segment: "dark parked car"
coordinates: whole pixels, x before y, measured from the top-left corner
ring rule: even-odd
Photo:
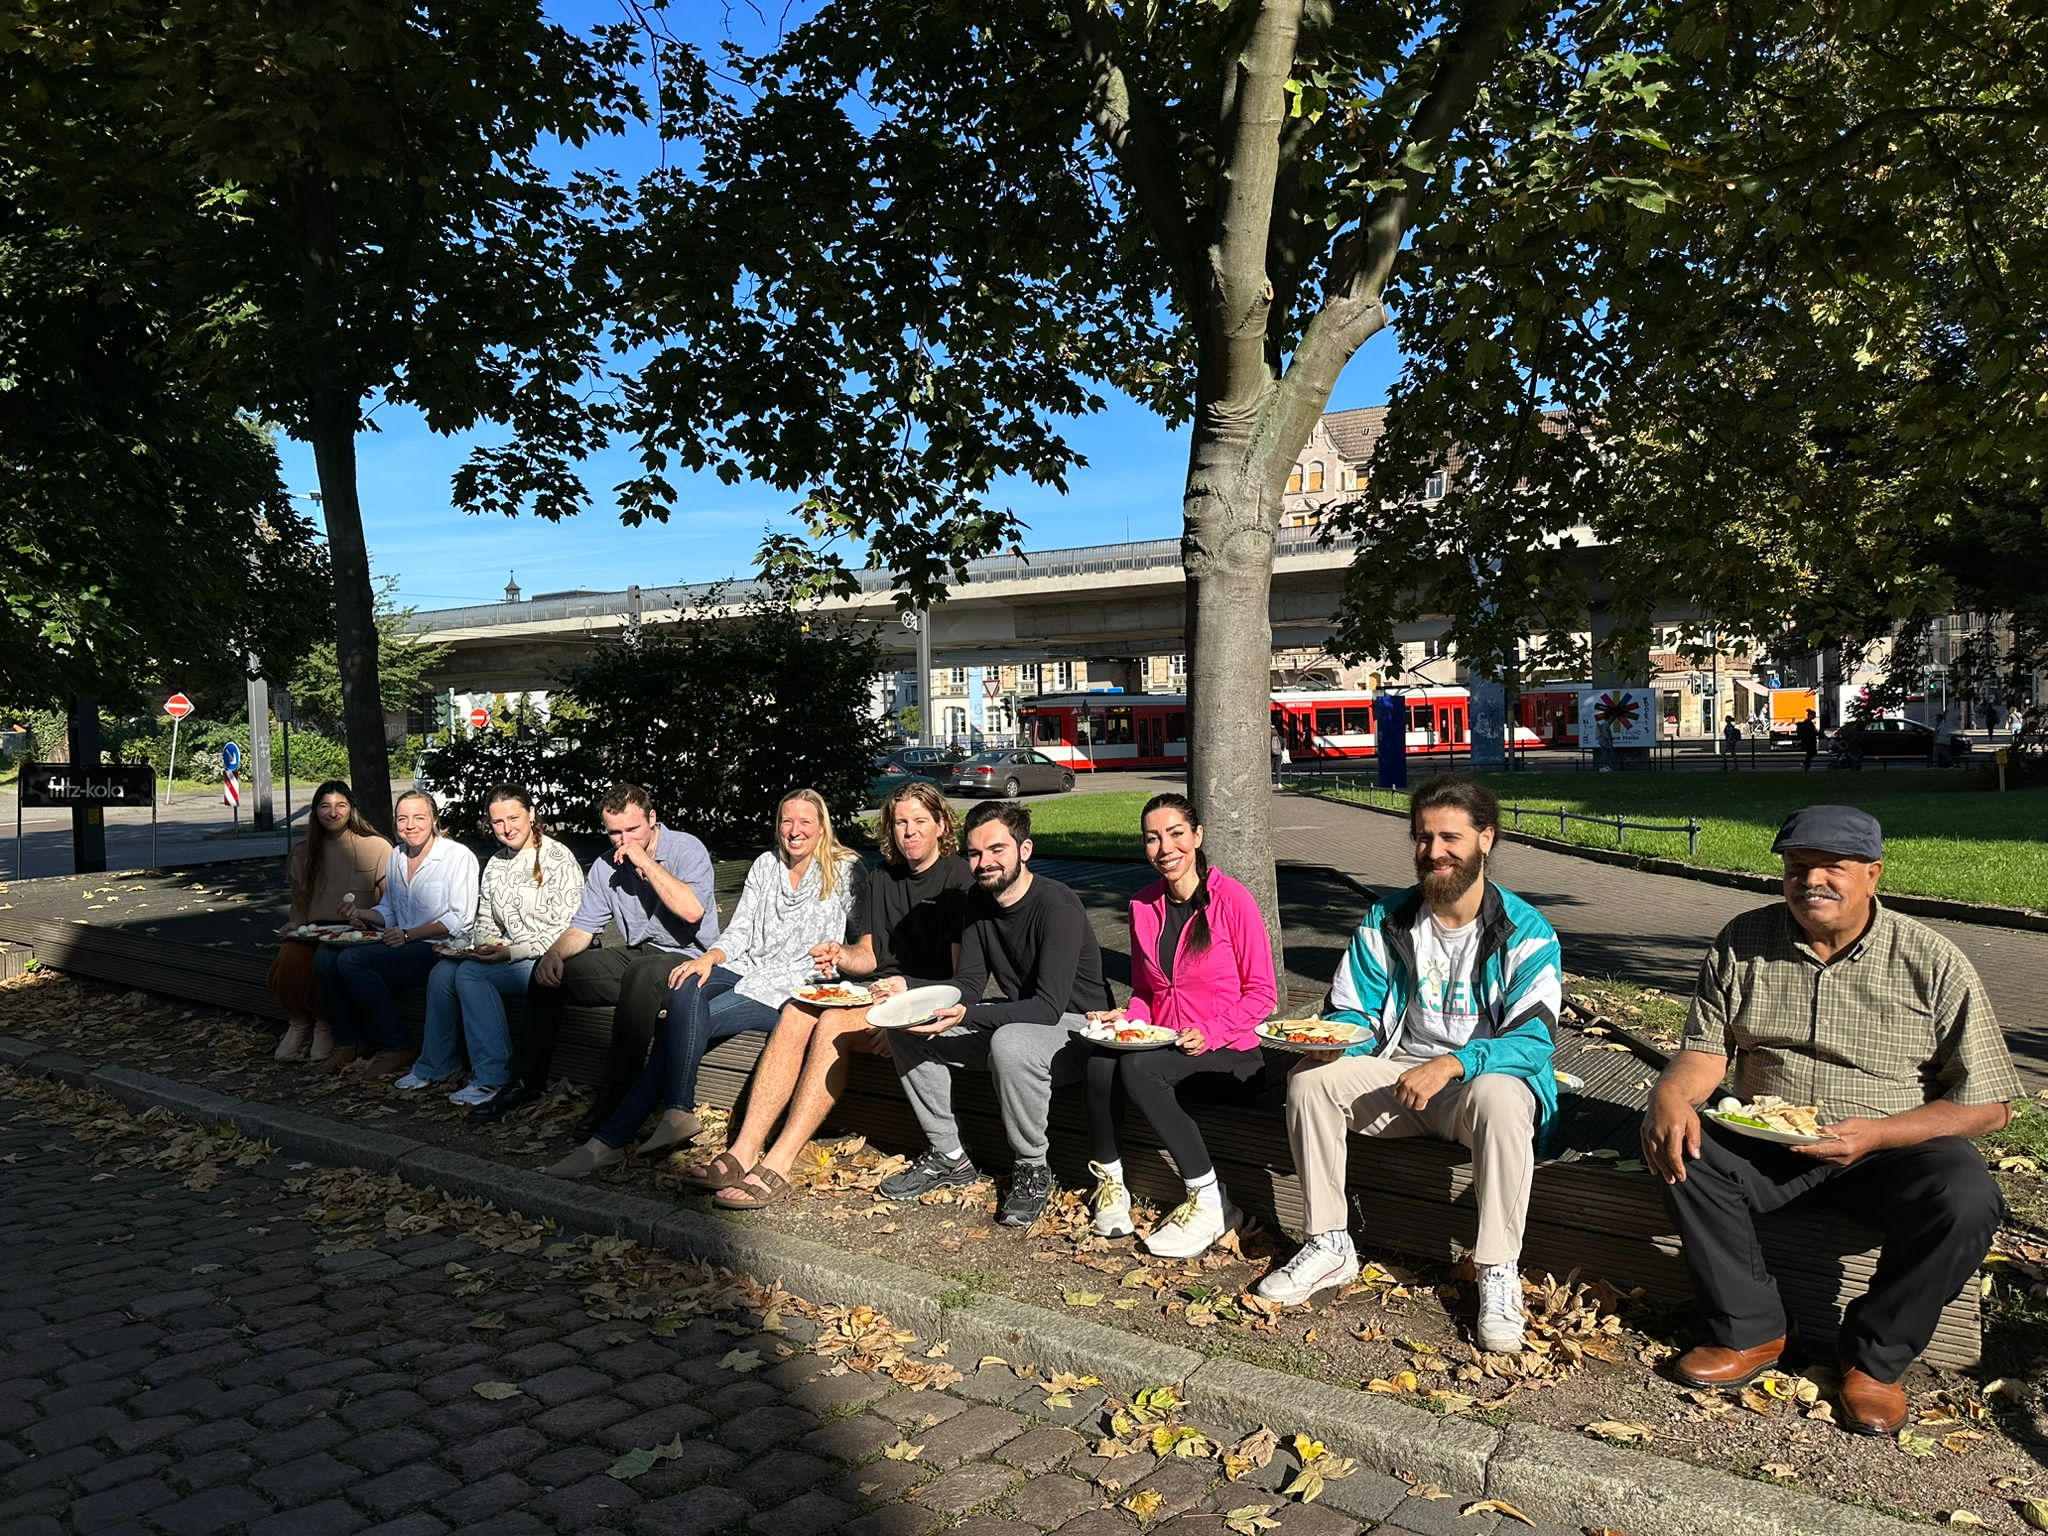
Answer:
[[[914,744],[894,748],[884,754],[880,761],[892,763],[909,771],[943,775],[965,755],[958,748],[947,746],[927,746]]]
[[[872,765],[867,794],[869,805],[879,805],[898,788],[907,783],[921,781],[943,786],[945,774],[945,764],[933,764],[928,767],[908,767],[895,759],[895,754],[890,754],[876,759]]]
[[[1972,743],[1959,733],[1949,733],[1937,739],[1934,729],[1919,722],[1897,717],[1876,717],[1848,722],[1835,732],[1831,744],[1835,762],[1856,767],[1867,758],[1933,761],[1940,766],[1950,766],[1973,750]]]
[[[951,793],[989,793],[1012,799],[1025,792],[1059,792],[1073,789],[1074,775],[1043,753],[1026,749],[1010,749],[979,753],[955,765],[945,784]]]

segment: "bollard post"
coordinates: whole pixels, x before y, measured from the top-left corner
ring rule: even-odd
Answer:
[[[1561,805],[1558,810],[1559,830],[1560,841],[1564,839],[1566,835],[1566,812]]]
[[[1687,824],[1689,859],[1697,859],[1697,847],[1700,824],[1696,817],[1689,817]]]
[[[1614,819],[1617,836],[1617,848],[1625,846],[1624,822],[1621,816],[1617,814]]]

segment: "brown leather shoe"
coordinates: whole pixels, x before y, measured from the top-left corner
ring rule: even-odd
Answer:
[[[1777,1365],[1784,1351],[1786,1339],[1782,1336],[1746,1349],[1735,1349],[1706,1344],[1696,1346],[1681,1356],[1674,1367],[1677,1376],[1690,1385],[1703,1388],[1726,1388],[1744,1385],[1760,1373]]]
[[[356,1060],[362,1056],[362,1047],[344,1044],[335,1046],[326,1056],[318,1061],[315,1070],[338,1074],[348,1070]]]
[[[1883,1382],[1859,1369],[1844,1367],[1841,1380],[1841,1401],[1844,1412],[1844,1428],[1856,1433],[1888,1437],[1897,1433],[1904,1423],[1908,1412],[1906,1394],[1898,1384]]]

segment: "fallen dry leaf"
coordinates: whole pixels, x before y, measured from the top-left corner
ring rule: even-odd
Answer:
[[[1254,1471],[1262,1469],[1270,1463],[1277,1449],[1277,1438],[1271,1429],[1262,1426],[1224,1454],[1223,1465],[1227,1479],[1234,1482]]]
[[[1223,1518],[1226,1527],[1240,1536],[1256,1536],[1260,1532],[1279,1528],[1279,1522],[1269,1518],[1270,1511],[1277,1506],[1265,1504],[1240,1507],[1226,1512]]]
[[[1498,1513],[1532,1527],[1536,1524],[1531,1518],[1511,1504],[1503,1500],[1485,1499],[1465,1505],[1460,1511],[1461,1517],[1484,1513]]]
[[[916,1461],[924,1448],[922,1444],[913,1444],[899,1437],[898,1441],[884,1448],[883,1454],[887,1459],[903,1462]]]
[[[1583,1426],[1585,1432],[1605,1439],[1629,1443],[1647,1444],[1654,1437],[1655,1431],[1648,1425],[1632,1421],[1600,1420]]]
[[[503,1400],[521,1395],[521,1388],[511,1383],[499,1381],[483,1381],[473,1385],[471,1390],[479,1397],[493,1401]]]
[[[1121,1507],[1142,1519],[1148,1519],[1157,1512],[1164,1502],[1164,1495],[1158,1489],[1146,1489],[1134,1493],[1121,1501]]]

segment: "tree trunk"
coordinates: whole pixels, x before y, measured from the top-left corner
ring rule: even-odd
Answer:
[[[1277,520],[1263,454],[1254,455],[1248,428],[1219,407],[1203,407],[1196,423],[1184,509],[1183,559],[1187,575],[1190,796],[1205,824],[1205,849],[1212,863],[1246,885],[1265,913],[1277,967],[1282,957],[1271,835],[1273,798],[1269,761],[1271,632],[1268,602]]]
[[[353,404],[337,391],[323,392],[310,413],[310,438],[316,457],[335,591],[336,653],[341,685],[346,743],[356,804],[366,819],[388,837],[394,833],[389,791],[391,775],[379,680],[380,662],[371,577],[357,491]]]

